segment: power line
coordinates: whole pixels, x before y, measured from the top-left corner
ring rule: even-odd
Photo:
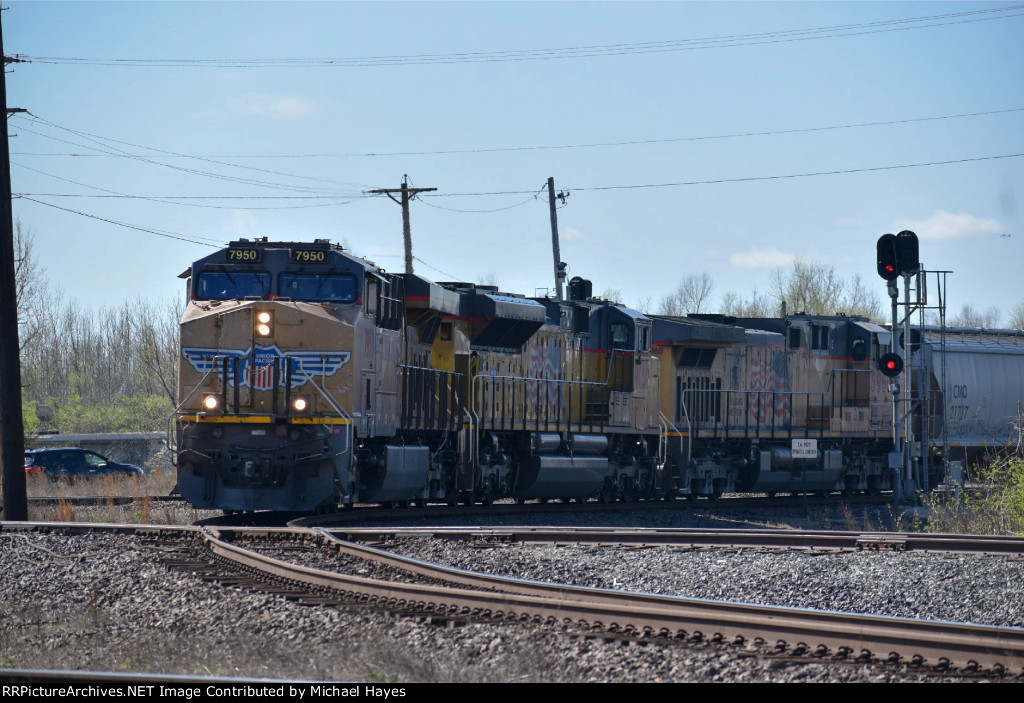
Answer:
[[[290,177],[354,186],[354,184],[326,179],[282,173],[258,168],[217,161],[206,157],[195,157],[154,147],[135,144],[72,129],[49,121],[29,113],[33,121],[74,135],[98,145],[94,146],[83,145],[32,130],[22,125],[19,129],[48,139],[96,150],[108,155],[115,155],[195,175],[250,185],[297,192],[330,192],[337,197],[352,194],[292,184],[286,184],[227,175],[163,163],[144,156],[132,154],[111,144],[121,144],[135,148],[145,149],[173,156],[193,158],[198,160],[239,169],[265,172]]]
[[[624,184],[601,186],[582,186],[567,189],[579,192],[586,191],[627,190],[691,186],[792,179],[928,167],[1023,157],[1024,153],[962,158],[926,162],[787,174],[783,174],[655,183]],[[457,212],[480,213],[496,212],[520,206],[536,199],[537,190],[502,190],[494,191],[451,193],[422,193],[419,198],[500,196],[505,195],[525,195],[530,196],[522,201],[506,207],[481,210],[463,210],[433,205],[423,200],[424,204],[444,210]],[[19,194],[30,201],[33,195],[39,197],[100,197],[139,199],[164,198],[169,199],[215,199],[220,198],[243,199],[297,199],[323,197],[327,196],[219,196],[141,196],[110,194],[106,195],[84,194],[30,194]]]
[[[28,196],[21,196],[22,199],[59,210],[122,227],[166,238],[218,248],[223,247],[226,243],[211,239],[162,230],[157,230],[110,219],[45,202]]]
[[[773,175],[657,183],[573,187],[568,189],[574,191],[594,191],[678,187],[700,185],[789,179],[848,174],[946,165],[1022,157],[1024,153],[966,158],[909,164],[905,164],[789,174]],[[438,193],[424,197],[466,197],[528,194],[533,191],[515,190],[499,191],[456,193]]]
[[[193,158],[200,159],[223,158],[300,159],[315,158],[351,158],[446,155],[527,151],[583,149],[590,148],[645,145],[718,140],[806,133],[907,124],[1024,112],[1024,106],[987,111],[835,125],[695,136],[658,138],[548,145],[536,145],[417,151],[290,154],[264,154],[181,155],[157,158]],[[102,153],[96,154],[12,152],[12,155],[38,156],[144,158],[151,155],[140,155]]]
[[[11,161],[11,164],[47,177],[83,187],[101,191],[101,193],[20,193],[15,195],[24,196],[74,198],[97,198],[142,200],[170,205],[217,209],[238,209],[237,207],[205,203],[175,202],[182,200],[329,200],[331,201],[300,205],[266,206],[252,206],[246,205],[245,209],[260,210],[301,209],[347,205],[355,199],[342,200],[329,196],[167,196],[128,194],[73,180],[27,166],[18,162]]]
[[[204,59],[186,58],[152,59],[67,57],[18,55],[19,60],[50,64],[114,66],[174,67],[285,68],[326,66],[352,68],[441,64],[477,63],[559,59],[672,52],[792,42],[920,29],[1014,18],[1024,15],[1024,4],[999,8],[861,23],[755,33],[645,42],[538,49],[528,49],[440,54],[390,55],[358,57],[239,59]]]
[[[475,210],[448,208],[444,207],[422,200],[423,204],[434,208],[451,212],[466,213],[493,213],[516,208],[531,202],[538,200],[538,195],[543,189],[536,192],[529,198],[508,206],[490,209]]]

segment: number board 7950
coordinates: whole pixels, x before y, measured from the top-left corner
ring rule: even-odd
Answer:
[[[328,262],[328,251],[321,249],[291,249],[291,262],[299,264],[324,264]]]
[[[257,248],[236,248],[227,249],[227,261],[231,263],[258,263],[262,261],[262,250]]]

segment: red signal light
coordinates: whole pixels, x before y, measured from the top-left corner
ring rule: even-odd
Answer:
[[[899,277],[900,272],[899,263],[896,246],[896,236],[891,234],[885,234],[880,237],[876,245],[877,251],[877,272],[884,280],[891,281]]]
[[[899,356],[893,353],[888,353],[879,358],[878,363],[878,369],[884,375],[891,378],[899,375],[903,369],[903,359]]]

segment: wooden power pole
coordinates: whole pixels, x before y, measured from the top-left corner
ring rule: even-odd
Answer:
[[[396,189],[376,189],[367,192],[374,194],[384,194],[402,206],[405,264],[405,273],[413,274],[413,262],[409,204],[410,200],[418,194],[423,192],[436,191],[438,188],[409,188],[408,183],[408,175],[403,175],[402,186]],[[394,198],[395,192],[400,194],[401,200]]]
[[[24,428],[22,416],[20,358],[15,275],[14,236],[7,118],[9,114],[7,106],[5,72],[7,60],[3,55],[2,20],[0,18],[0,56],[5,59],[0,71],[0,99],[4,118],[0,127],[0,467],[2,467],[4,520],[23,521],[28,519],[24,460]]]

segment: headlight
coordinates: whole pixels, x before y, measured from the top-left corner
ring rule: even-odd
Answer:
[[[292,400],[292,408],[295,412],[302,413],[308,410],[309,406],[309,402],[307,398],[302,396],[298,396]]]
[[[273,314],[269,311],[258,311],[256,314],[256,323],[255,330],[257,335],[263,337],[267,337],[271,336],[273,329],[272,320],[273,322]]]
[[[208,394],[203,397],[202,405],[205,411],[212,412],[218,410],[220,406],[220,397],[213,394]]]

